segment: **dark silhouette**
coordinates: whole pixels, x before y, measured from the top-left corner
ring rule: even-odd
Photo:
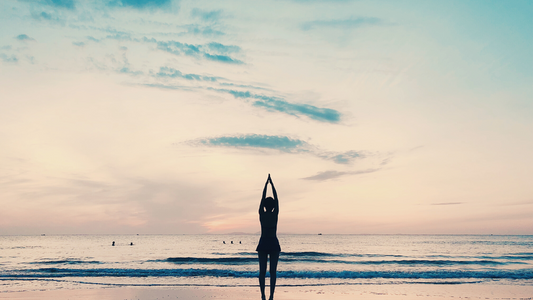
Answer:
[[[265,291],[265,280],[268,256],[270,256],[270,300],[274,299],[274,294],[276,282],[276,273],[279,256],[281,249],[276,235],[279,209],[279,203],[275,187],[269,173],[263,192],[259,210],[259,215],[261,226],[261,235],[259,243],[256,249],[258,253],[260,270],[259,277],[259,281],[262,299],[266,300]],[[270,197],[266,197],[267,188],[270,181],[274,198]]]
[[[132,241],[130,244],[130,246],[133,246],[134,245]]]
[[[115,241],[113,241],[112,244],[112,246],[115,246]]]

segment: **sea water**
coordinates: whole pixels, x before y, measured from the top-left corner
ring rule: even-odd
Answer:
[[[259,235],[47,235],[43,236],[0,236],[0,292],[6,292],[74,288],[127,286],[257,286],[258,260],[255,248],[259,239]],[[390,285],[415,284],[472,284],[533,285],[533,236],[467,235],[290,235],[278,235],[282,249],[278,267],[278,286]]]

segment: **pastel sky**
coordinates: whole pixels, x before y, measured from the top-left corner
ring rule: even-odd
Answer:
[[[431,1],[307,0],[279,1],[75,0],[1,0],[0,13],[0,234],[81,233],[254,233],[260,230],[257,211],[265,180],[270,172],[280,197],[279,233],[430,234],[533,234],[533,1]]]

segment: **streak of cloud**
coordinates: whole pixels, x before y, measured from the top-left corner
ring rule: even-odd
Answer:
[[[157,77],[180,78],[183,78],[188,80],[207,81],[211,82],[215,82],[220,78],[216,77],[206,76],[195,74],[184,74],[180,71],[169,67],[160,67],[160,68],[159,72],[154,75]]]
[[[206,45],[206,46],[213,51],[215,51],[221,53],[233,53],[240,52],[241,50],[241,48],[237,46],[233,45],[224,45],[220,43],[212,42]]]
[[[75,8],[75,5],[73,0],[46,0],[45,3],[51,6],[56,7],[62,8],[73,9]]]
[[[202,35],[210,37],[219,36],[225,35],[225,33],[221,31],[215,29],[210,26],[202,26],[195,24],[188,24],[190,25],[185,25],[183,26],[187,31],[188,34],[197,35]]]
[[[243,88],[247,88],[261,90],[271,90],[269,89],[252,85],[237,84],[233,83],[221,82],[220,85],[223,86],[227,86]]]
[[[338,164],[348,164],[352,162],[356,159],[362,159],[366,157],[355,151],[349,151],[344,153],[328,152],[321,151],[318,147],[312,145],[303,140],[281,135],[269,135],[247,134],[245,135],[225,136],[201,139],[185,142],[193,146],[204,146],[249,149],[271,149],[286,153],[301,154],[310,154],[319,158],[332,161]],[[337,156],[342,156],[344,160],[339,160]],[[351,155],[346,155],[347,152]]]
[[[154,39],[147,39],[143,39],[148,42],[156,42],[158,50],[162,50],[172,54],[190,56],[200,58],[204,58],[209,60],[232,64],[243,64],[244,62],[235,58],[233,58],[226,54],[231,50],[231,52],[236,52],[240,51],[240,47],[232,45],[228,46],[217,43],[211,43],[204,45],[198,45],[183,43],[176,41],[157,41]]]
[[[157,48],[157,49],[176,55],[181,56],[183,55],[198,58],[203,58],[208,60],[232,64],[244,64],[244,62],[228,55],[232,53],[237,53],[241,51],[241,48],[235,45],[226,45],[219,43],[213,42],[205,44],[189,44],[173,40],[167,41],[159,41],[154,38],[149,38],[145,37],[141,38],[134,38],[130,33],[118,31],[114,31],[108,30],[110,34],[105,37],[106,39],[110,39],[126,41],[131,41],[143,43],[155,43]],[[90,37],[87,38],[97,42],[100,40]]]
[[[243,62],[237,59],[231,58],[230,56],[224,55],[215,55],[207,53],[204,53],[203,55],[206,59],[219,62],[234,64],[243,64]]]
[[[137,71],[133,70],[128,66],[123,66],[122,68],[118,69],[119,74],[120,73],[127,74],[135,76],[140,75],[144,74],[143,73],[142,71]]]
[[[305,180],[309,180],[324,181],[336,178],[347,175],[355,175],[371,173],[381,170],[379,169],[365,169],[367,170],[354,171],[350,172],[328,171],[321,172],[315,175],[307,177],[301,179]]]
[[[153,83],[148,83],[146,84],[140,84],[141,86],[145,86],[147,87],[164,89],[175,90],[183,90],[190,91],[195,89],[189,86],[177,85],[168,85]]]
[[[297,104],[288,102],[282,98],[253,94],[248,91],[245,92],[232,90],[225,90],[221,89],[220,91],[232,94],[235,98],[252,99],[257,99],[253,103],[254,106],[264,108],[268,110],[281,112],[295,116],[303,115],[318,121],[325,122],[336,123],[340,121],[340,113],[334,109],[322,108],[307,104]]]
[[[357,28],[365,26],[380,25],[384,23],[381,19],[373,17],[358,17],[356,18],[352,17],[347,19],[321,20],[317,20],[303,23],[300,28],[305,31],[320,28],[338,28],[342,29]]]
[[[221,16],[222,12],[222,10],[216,10],[208,11],[196,8],[194,8],[191,12],[191,16],[201,19],[202,21],[215,22],[219,20]]]
[[[91,36],[87,36],[87,39],[91,41],[99,43],[100,41],[100,40],[95,38]]]
[[[171,0],[113,0],[108,2],[109,7],[110,6],[119,7],[129,7],[138,9],[155,8],[164,8],[169,6],[171,2]]]
[[[352,160],[359,157],[363,156],[359,153],[355,151],[346,151],[348,152],[340,153],[336,153],[328,155],[329,154],[323,154],[326,158],[330,159],[340,164],[344,164],[348,163]]]
[[[4,62],[11,63],[15,63],[19,61],[18,57],[14,55],[10,55],[10,56],[3,53],[0,53],[0,60],[1,58]]]
[[[21,41],[33,41],[34,39],[25,34],[21,34],[17,36],[14,38]]]
[[[284,152],[298,152],[303,151],[309,146],[306,142],[301,140],[292,138],[285,136],[272,136],[266,135],[248,134],[250,135],[230,136],[225,136],[199,140],[199,143],[204,145],[211,146],[246,148],[260,148],[275,149]]]
[[[292,2],[303,4],[312,4],[324,2],[331,3],[339,3],[344,2],[349,3],[347,2],[351,2],[354,0],[289,0]]]

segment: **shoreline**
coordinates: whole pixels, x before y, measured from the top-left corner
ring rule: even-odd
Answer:
[[[463,284],[459,285],[441,284],[437,285],[431,284],[409,284],[401,285],[380,284],[376,285],[342,286],[314,286],[290,287],[280,286],[276,288],[275,299],[286,300],[324,300],[333,299],[346,300],[350,299],[387,300],[441,299],[528,300],[533,299],[533,287],[517,285],[479,284]],[[27,300],[41,299],[46,300],[66,300],[70,299],[91,300],[133,299],[138,300],[193,299],[228,299],[237,300],[260,299],[259,287],[216,287],[212,286],[198,287],[166,287],[157,286],[153,287],[107,287],[95,288],[61,289],[37,291],[0,292],[0,299]]]

